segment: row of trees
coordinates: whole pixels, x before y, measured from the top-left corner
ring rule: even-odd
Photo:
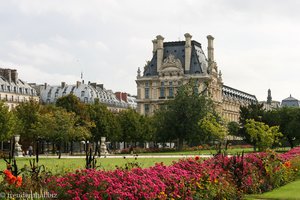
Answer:
[[[264,110],[262,104],[252,104],[248,106],[242,106],[240,109],[240,117],[239,124],[235,122],[230,122],[228,126],[229,128],[229,133],[243,137],[247,142],[252,144],[260,150],[264,150],[265,148],[275,146],[281,143],[287,143],[292,148],[300,143],[300,108],[290,107],[284,107],[269,111]]]
[[[276,144],[284,137],[292,147],[300,143],[300,109],[290,108],[283,108],[271,111],[265,111],[262,105],[258,104],[252,104],[246,107],[240,107],[240,119],[239,123],[234,122],[226,123],[216,113],[212,102],[207,96],[200,93],[195,89],[191,82],[179,88],[175,98],[160,106],[153,116],[144,116],[140,115],[135,111],[130,109],[117,113],[113,113],[108,110],[106,106],[98,102],[91,104],[85,104],[79,101],[77,97],[71,94],[58,99],[55,105],[40,105],[38,102],[32,101],[22,103],[10,112],[3,102],[0,102],[0,140],[3,141],[10,139],[13,134],[20,134],[23,142],[33,142],[41,140],[48,141],[56,145],[60,153],[63,142],[70,142],[72,152],[72,145],[74,141],[90,141],[98,143],[101,137],[106,137],[113,145],[116,142],[123,142],[132,145],[143,145],[144,142],[165,143],[173,142],[177,144],[177,148],[181,150],[184,144],[192,146],[202,144],[212,143],[221,145],[228,134],[242,136],[246,141],[263,150],[265,148]]]
[[[132,145],[142,144],[145,142],[158,142],[162,143],[175,142],[178,149],[182,149],[184,142],[190,145],[195,145],[209,142],[210,141],[222,141],[227,133],[227,129],[221,119],[214,111],[212,101],[194,89],[193,84],[188,84],[181,87],[178,91],[176,97],[160,107],[160,109],[152,116],[144,116],[140,115],[135,111],[130,109],[117,113],[113,113],[108,110],[106,106],[98,102],[91,104],[85,104],[81,102],[73,95],[68,95],[58,99],[55,105],[40,105],[38,102],[32,101],[22,103],[15,108],[12,112],[8,112],[8,108],[2,103],[0,105],[0,139],[3,141],[12,137],[12,134],[20,134],[22,141],[28,142],[32,141],[45,140],[57,145],[59,151],[63,142],[84,141],[92,141],[98,143],[101,137],[105,137],[113,144],[116,142],[130,143]]]
[[[0,141],[6,141],[11,139],[13,135],[19,134],[21,137],[21,142],[29,144],[37,142],[41,140],[48,141],[56,145],[58,151],[60,152],[63,142],[71,142],[71,150],[74,141],[92,141],[98,143],[101,137],[107,137],[109,141],[114,142],[120,141],[129,142],[143,142],[151,139],[149,133],[150,129],[147,129],[149,118],[140,115],[133,110],[129,109],[118,114],[115,114],[109,111],[106,106],[98,102],[94,104],[85,104],[81,102],[73,95],[68,95],[57,100],[56,105],[42,105],[33,100],[19,104],[15,109],[10,112],[3,102],[0,102]]]

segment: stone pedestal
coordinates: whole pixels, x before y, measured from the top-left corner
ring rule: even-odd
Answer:
[[[107,155],[108,154],[107,147],[105,143],[106,139],[106,137],[101,137],[101,141],[100,148],[101,155]]]
[[[20,135],[16,135],[14,136],[15,138],[15,145],[14,156],[17,157],[23,157],[23,154],[21,146],[19,143],[20,137]]]

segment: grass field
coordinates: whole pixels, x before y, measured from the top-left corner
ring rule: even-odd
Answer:
[[[188,151],[183,151],[167,152],[149,153],[137,153],[140,155],[212,155],[217,153],[217,150],[212,149],[210,150],[206,150]],[[245,153],[250,153],[254,152],[253,148],[229,148],[227,151],[228,154],[233,155],[244,152]],[[279,147],[281,148],[276,148],[275,151],[279,152],[279,153],[288,151],[291,148],[287,147]]]
[[[259,200],[266,199],[270,199],[275,200],[273,199],[280,200],[300,200],[300,179],[297,180],[279,188],[273,190],[269,192],[264,193],[259,195],[250,195],[246,196],[245,200],[250,200],[261,199]]]
[[[116,169],[116,165],[120,167],[124,167],[126,163],[133,162],[139,162],[141,167],[145,168],[153,166],[157,163],[163,162],[166,165],[170,165],[174,161],[180,160],[177,158],[137,158],[136,160],[133,158],[97,158],[97,165],[100,166],[100,169],[111,170]],[[39,165],[43,165],[54,174],[61,173],[69,172],[73,172],[77,169],[83,169],[85,166],[85,158],[62,158],[60,159],[56,158],[39,158]],[[29,166],[29,160],[33,160],[33,156],[32,158],[17,158],[17,162],[18,168],[22,168],[25,164]],[[5,161],[1,159],[0,162],[0,170],[6,169],[6,165]]]

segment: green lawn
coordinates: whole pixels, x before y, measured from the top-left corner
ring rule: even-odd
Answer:
[[[178,158],[137,158],[136,160],[133,158],[98,158],[97,161],[97,165],[100,165],[100,168],[103,169],[108,170],[112,170],[116,168],[115,166],[122,166],[124,167],[126,163],[131,162],[136,162],[140,163],[140,166],[144,168],[145,168],[156,165],[154,164],[162,162],[166,165],[170,165],[173,161],[176,161],[180,159]],[[40,158],[39,161],[39,165],[45,165],[46,168],[51,171],[55,174],[58,173],[73,172],[77,169],[81,169],[84,168],[85,164],[85,158],[60,158],[62,159],[54,158]],[[25,164],[29,166],[29,162],[30,158],[17,158],[17,162],[18,168],[22,168]],[[4,160],[2,158],[0,161],[0,170],[4,170],[6,168],[6,164]]]
[[[300,200],[300,179],[297,180],[279,188],[273,190],[269,192],[264,193],[259,195],[250,195],[246,196],[245,200],[266,199],[270,199],[275,200],[273,199],[280,200]]]
[[[140,155],[202,155],[212,155],[217,153],[217,151],[212,149],[213,150],[207,150],[189,151],[180,151],[168,152],[150,153],[137,153]],[[228,154],[235,155],[235,154],[244,152],[245,153],[249,153],[254,152],[253,148],[229,148],[227,151]],[[288,151],[291,148],[287,147],[279,147],[281,148],[276,148],[275,151],[279,152],[279,153]]]

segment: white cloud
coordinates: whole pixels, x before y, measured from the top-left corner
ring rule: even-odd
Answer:
[[[296,89],[300,82],[298,78],[298,52],[300,52],[300,14],[299,10],[300,2],[295,0],[267,0],[263,1],[257,0],[246,1],[234,0],[223,0],[207,1],[189,0],[185,1],[175,0],[146,0],[142,1],[136,0],[88,0],[14,0],[1,2],[0,12],[7,17],[0,21],[1,30],[0,35],[0,51],[1,59],[6,61],[7,65],[27,66],[19,73],[21,77],[31,78],[27,82],[38,82],[39,78],[61,81],[64,77],[73,82],[80,76],[80,71],[84,72],[85,79],[104,83],[106,88],[136,93],[135,77],[137,68],[144,66],[146,60],[152,59],[152,40],[155,36],[160,34],[164,36],[166,41],[184,40],[183,34],[187,32],[193,34],[193,39],[200,42],[206,52],[206,35],[210,34],[215,37],[215,57],[220,69],[223,73],[223,80],[226,85],[254,94],[261,100],[266,98],[268,88],[272,89],[273,99],[281,100],[291,94],[300,100],[300,91]],[[39,77],[27,75],[32,72],[39,75]]]

